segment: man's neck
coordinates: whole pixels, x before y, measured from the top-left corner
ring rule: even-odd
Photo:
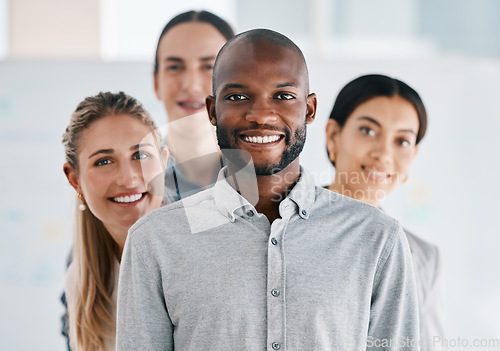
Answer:
[[[271,224],[275,219],[280,218],[279,209],[280,204],[288,195],[297,182],[300,176],[300,171],[299,160],[297,159],[277,174],[266,176],[256,176],[256,180],[258,192],[258,199],[255,207],[258,212],[265,214]],[[245,197],[252,203],[249,197],[253,197],[252,194],[245,194],[245,192],[240,190],[239,184],[245,184],[251,183],[251,179],[244,180],[245,174],[249,177],[256,175],[243,172],[239,173],[236,177],[238,184],[231,180],[231,175],[234,175],[229,164],[228,169],[228,181],[241,195]]]

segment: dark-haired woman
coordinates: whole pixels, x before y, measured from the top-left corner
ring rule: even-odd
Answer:
[[[235,33],[226,21],[214,14],[207,11],[189,11],[178,15],[169,21],[161,32],[157,45],[154,70],[154,87],[157,98],[163,102],[167,116],[168,127],[166,133],[166,139],[170,154],[165,182],[166,186],[166,202],[172,202],[193,194],[213,184],[221,167],[220,151],[217,144],[214,127],[210,124],[205,105],[205,98],[212,93],[212,75],[215,59],[219,50]]]
[[[427,125],[427,116],[425,107],[418,93],[402,81],[383,75],[374,74],[358,77],[343,87],[336,99],[326,127],[326,137],[327,149],[331,163],[335,168],[335,177],[328,189],[380,208],[380,201],[387,196],[400,184],[408,180],[411,165],[418,153],[419,144],[425,134]],[[442,268],[440,254],[437,247],[405,230],[412,255],[418,290],[420,326],[420,344],[422,350],[439,350],[439,344],[432,345],[435,337],[444,337],[444,305]]]

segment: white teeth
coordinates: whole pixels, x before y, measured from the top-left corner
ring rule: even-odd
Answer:
[[[389,177],[389,174],[387,172],[372,170],[374,169],[366,169],[369,173],[370,174],[377,178],[385,178]]]
[[[255,143],[263,144],[268,143],[274,142],[280,139],[280,136],[276,135],[272,135],[270,136],[263,136],[265,137],[257,136],[244,136],[244,138],[243,139],[248,142]]]
[[[137,201],[142,198],[143,194],[136,194],[134,195],[118,197],[113,198],[113,201],[121,203],[129,203]]]

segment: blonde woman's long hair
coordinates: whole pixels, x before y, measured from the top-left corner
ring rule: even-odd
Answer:
[[[113,313],[116,307],[112,297],[115,279],[114,264],[118,250],[118,246],[102,223],[87,207],[84,211],[76,210],[76,225],[72,261],[76,266],[78,281],[74,298],[76,305],[75,310],[69,311],[69,334],[75,336],[76,340],[71,340],[71,345],[77,345],[78,350],[104,350],[105,339],[115,335],[115,317]],[[122,92],[114,93],[102,92],[94,96],[86,97],[77,107],[63,136],[63,144],[65,148],[66,160],[78,175],[78,164],[77,160],[79,135],[93,122],[106,116],[126,114],[137,118],[153,131],[157,128],[149,114],[138,101]]]

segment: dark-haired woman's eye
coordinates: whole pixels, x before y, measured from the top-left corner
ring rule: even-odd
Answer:
[[[172,64],[172,65],[167,66],[167,71],[178,71],[182,69],[181,65],[176,64]]]
[[[366,135],[375,136],[375,134],[376,134],[374,130],[368,127],[363,126],[365,127],[360,127],[360,131],[361,133]]]
[[[405,139],[399,139],[398,142],[400,146],[401,144],[401,146],[406,148],[411,146],[411,142]]]

